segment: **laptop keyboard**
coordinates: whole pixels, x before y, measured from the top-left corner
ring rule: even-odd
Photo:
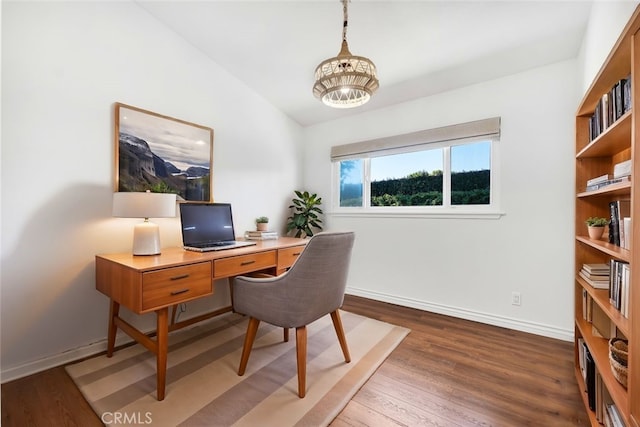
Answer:
[[[236,242],[225,241],[223,242],[212,242],[206,243],[192,244],[188,246],[199,248],[217,247],[224,246],[232,245]]]

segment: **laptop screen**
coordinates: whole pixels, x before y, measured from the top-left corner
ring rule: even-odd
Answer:
[[[218,242],[231,241],[235,240],[235,236],[232,217],[231,205],[227,203],[212,203],[208,204],[192,203],[180,203],[180,209],[183,244],[187,246],[194,244],[213,243]]]

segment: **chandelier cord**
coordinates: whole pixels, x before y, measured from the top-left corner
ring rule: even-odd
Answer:
[[[347,40],[347,35],[348,17],[347,4],[349,0],[342,0],[343,4],[343,31],[342,38],[345,43]]]

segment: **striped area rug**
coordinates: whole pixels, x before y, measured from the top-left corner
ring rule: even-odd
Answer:
[[[304,399],[297,397],[297,385],[294,330],[288,343],[282,341],[282,329],[261,323],[245,375],[240,377],[237,373],[247,322],[245,317],[235,314],[227,314],[191,328],[170,333],[166,395],[162,402],[156,400],[155,356],[139,344],[117,351],[111,359],[101,355],[66,367],[67,371],[101,420],[106,425],[198,426],[322,426],[330,423],[410,330],[343,311],[341,315],[352,359],[351,363],[345,363],[330,317],[326,316],[308,326],[307,393]]]

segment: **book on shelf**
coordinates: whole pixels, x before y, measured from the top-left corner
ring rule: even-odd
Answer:
[[[601,98],[595,107],[593,115],[589,119],[589,136],[591,141],[596,138],[622,116],[631,109],[631,84],[630,75],[626,78],[622,79],[615,83],[611,89],[607,93],[603,94]]]
[[[581,270],[579,273],[580,277],[585,281],[592,287],[596,289],[609,289],[610,283],[609,277],[604,278],[606,276],[601,276],[603,279],[596,280],[592,279],[587,276],[588,273],[586,273]]]
[[[605,405],[607,416],[605,419],[605,425],[609,425],[613,427],[626,427],[623,421],[617,406],[611,403]]]
[[[630,243],[632,234],[631,223],[631,217],[624,217],[621,230],[622,230],[621,236],[621,246],[625,249],[630,249]]]
[[[596,418],[601,424],[604,420],[604,416],[605,409],[603,405],[603,390],[604,386],[600,372],[597,368],[596,371],[595,394],[595,408]]]
[[[617,333],[617,329],[616,326],[599,305],[593,302],[592,311],[592,317],[591,321],[592,325],[592,334],[597,337],[600,337],[609,339],[615,337]]]
[[[595,410],[595,363],[591,354],[587,347],[585,346],[586,351],[585,354],[585,359],[586,371],[585,382],[588,399],[588,405],[591,410]]]
[[[619,310],[624,317],[628,317],[630,278],[630,268],[627,262],[615,260],[610,260],[611,270],[609,289],[609,300],[612,306]]]
[[[593,185],[602,183],[608,181],[610,178],[609,174],[604,174],[604,175],[590,179],[587,182],[587,186],[591,186]]]
[[[608,282],[609,280],[609,272],[599,272],[596,274],[587,272],[586,270],[581,270],[582,276],[585,278],[598,282]]]
[[[612,427],[624,427],[624,423],[622,423],[618,410],[614,403],[610,393],[604,383],[601,384],[600,397],[599,402],[596,403],[600,407],[600,411],[601,417],[597,419],[601,424],[608,425]]]
[[[245,232],[245,239],[252,240],[272,240],[278,238],[278,232],[274,231],[259,231],[251,230]]]
[[[610,271],[610,267],[608,264],[602,263],[584,263],[582,269],[591,274],[600,275],[606,275],[608,276]]]
[[[578,338],[577,340],[578,356],[578,360],[580,371],[582,375],[582,379],[586,381],[586,362],[585,355],[588,350],[585,342],[583,338]]]
[[[598,263],[584,264],[579,272],[580,277],[595,289],[608,289],[610,285],[610,264]]]
[[[609,229],[609,243],[611,243],[622,247],[621,241],[625,239],[620,233],[624,233],[623,224],[623,218],[628,217],[630,218],[630,208],[631,210],[630,200],[616,200],[609,203],[610,216]]]
[[[631,160],[625,160],[627,161],[620,162],[614,165],[613,172],[613,178],[619,178],[632,175],[631,174]]]
[[[584,191],[592,191],[607,187],[611,185],[617,184],[630,181],[630,176],[621,176],[621,177],[609,179],[605,181],[589,185],[588,183]]]
[[[591,296],[585,288],[582,288],[582,309],[583,319],[586,321],[591,322],[592,316],[592,298]]]

